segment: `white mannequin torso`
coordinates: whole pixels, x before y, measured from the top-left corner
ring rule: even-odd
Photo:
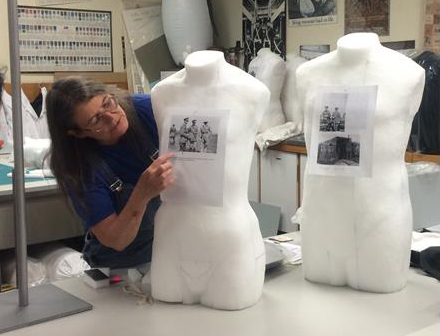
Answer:
[[[248,179],[254,144],[255,134],[269,100],[269,92],[261,83],[241,70],[226,63],[221,53],[212,51],[203,51],[190,54],[185,62],[185,69],[159,83],[152,91],[153,109],[158,126],[160,138],[166,135],[161,132],[168,112],[172,109],[185,108],[230,110],[230,115],[226,135],[226,145],[224,169],[223,207],[215,207],[196,204],[179,204],[164,202],[156,215],[152,267],[152,295],[157,299],[170,302],[201,303],[208,306],[221,309],[241,309],[253,304],[257,301],[261,294],[264,277],[264,248],[257,219],[248,202],[247,195]]]
[[[278,55],[272,52],[267,48],[258,50],[257,57],[252,60],[249,65],[249,73],[250,73],[267,86],[270,91],[270,103],[261,123],[259,128],[259,132],[263,132],[274,126],[280,125],[285,123],[285,117],[282,109],[280,97],[286,73],[286,65],[283,59]]]
[[[311,144],[313,103],[316,95],[316,87],[347,85],[351,86],[378,85],[378,94],[375,114],[372,171],[372,178],[353,178],[329,176],[308,175],[306,171],[303,200],[303,252],[305,277],[310,280],[335,285],[347,285],[357,289],[379,292],[394,292],[405,286],[409,261],[412,221],[411,206],[409,198],[407,174],[403,159],[412,120],[421,100],[424,83],[424,71],[415,62],[396,52],[381,46],[376,34],[369,33],[348,34],[339,40],[337,50],[300,66],[297,72],[297,80],[301,106],[305,114],[304,123],[306,143],[309,149]]]

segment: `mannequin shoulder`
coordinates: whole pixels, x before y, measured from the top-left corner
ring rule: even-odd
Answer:
[[[235,75],[230,77],[235,79],[231,83],[231,87],[238,92],[243,95],[252,97],[253,96],[258,96],[254,98],[257,99],[260,97],[263,99],[267,96],[269,100],[270,95],[270,91],[260,80],[245,72],[237,68],[233,70]]]
[[[152,98],[155,94],[156,95],[166,94],[169,90],[176,86],[181,84],[184,77],[184,69],[182,69],[170,76],[162,80],[154,86],[151,92]]]
[[[425,70],[418,64],[410,58],[396,51],[386,48],[382,48],[382,54],[380,58],[384,63],[384,67],[390,68],[399,76],[405,76],[411,78],[418,79],[425,76]]]
[[[332,53],[325,54],[314,59],[309,61],[299,62],[295,65],[297,66],[296,71],[297,80],[301,82],[305,81],[311,74],[318,73],[322,70],[327,68],[334,62],[335,58],[335,52],[330,52]]]

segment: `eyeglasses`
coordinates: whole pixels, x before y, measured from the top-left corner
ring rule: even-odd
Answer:
[[[104,117],[106,113],[114,114],[118,112],[119,103],[117,98],[113,95],[109,95],[109,96],[105,98],[103,103],[102,106],[102,111],[97,113],[97,114],[90,119],[87,125],[87,128],[95,132],[100,132],[105,125],[105,121]]]

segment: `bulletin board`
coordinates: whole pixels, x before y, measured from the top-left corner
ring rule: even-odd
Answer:
[[[112,30],[111,11],[84,10],[42,7],[18,6],[19,43],[20,51],[20,66],[22,72],[60,72],[64,71],[73,72],[79,71],[84,72],[89,71],[98,72],[113,71],[112,40]]]

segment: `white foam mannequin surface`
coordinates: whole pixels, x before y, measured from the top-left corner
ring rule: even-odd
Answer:
[[[425,77],[424,70],[413,61],[397,52],[381,46],[377,35],[372,33],[354,33],[338,39],[337,50],[300,65],[297,71],[297,82],[300,105],[304,113],[305,138],[308,149],[311,143],[313,104],[318,86],[352,85],[378,85],[378,92],[374,126],[373,160],[372,177],[364,178],[308,175],[306,167],[302,208],[303,212],[302,230],[303,266],[305,278],[311,281],[339,286],[347,285],[358,290],[387,293],[401,290],[406,284],[409,265],[412,224],[411,206],[409,197],[407,172],[404,163],[404,155],[413,118],[418,109],[422,96]]]
[[[296,71],[299,66],[307,61],[307,60],[301,57],[294,53],[286,55],[286,74],[282,91],[281,96],[281,101],[284,114],[287,122],[293,122],[298,128],[302,133],[303,121],[303,115],[299,107],[299,99],[296,86]]]
[[[167,116],[167,110],[180,108],[201,110],[205,109],[230,110],[230,115],[227,127],[224,169],[223,207],[208,206],[190,202],[186,204],[163,202],[156,215],[151,272],[152,295],[156,299],[169,302],[182,302],[186,304],[200,303],[212,308],[234,310],[245,308],[257,302],[261,295],[264,278],[265,262],[264,246],[257,218],[249,204],[247,196],[248,180],[254,145],[255,135],[269,101],[270,93],[264,85],[250,75],[225,61],[222,53],[215,51],[201,51],[190,54],[185,61],[186,68],[158,83],[152,91],[153,110],[158,126],[160,137],[167,136],[161,131]]]
[[[286,65],[283,59],[278,55],[272,52],[267,48],[263,48],[258,51],[257,55],[249,64],[249,72],[259,80],[266,85],[270,92],[270,103],[265,113],[259,128],[259,132],[263,132],[268,129],[274,126],[280,125],[285,123],[285,117],[282,109],[280,97],[283,86],[286,73]]]

